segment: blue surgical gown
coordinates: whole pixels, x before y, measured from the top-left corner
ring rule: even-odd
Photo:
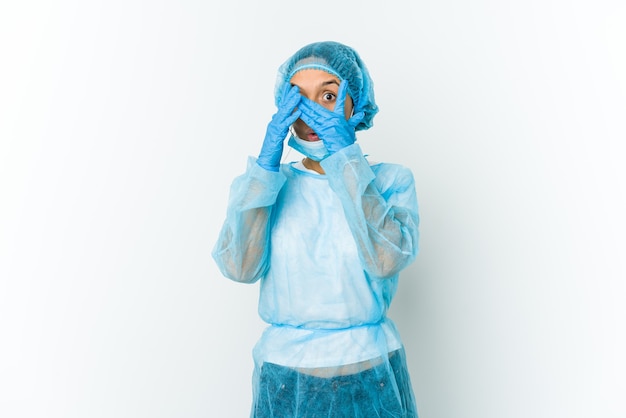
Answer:
[[[224,276],[236,281],[250,283],[260,280],[259,315],[269,325],[254,348],[255,372],[253,386],[256,395],[260,370],[266,362],[325,377],[355,372],[387,361],[389,354],[403,348],[397,329],[386,314],[396,290],[399,272],[414,260],[418,249],[418,209],[413,176],[410,170],[400,165],[383,163],[370,164],[356,143],[323,160],[324,175],[310,172],[297,163],[282,164],[279,172],[266,171],[250,158],[246,172],[235,179],[231,187],[226,219],[213,252],[214,258]]]

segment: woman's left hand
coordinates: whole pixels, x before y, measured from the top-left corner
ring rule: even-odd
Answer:
[[[300,118],[313,130],[324,143],[330,154],[334,153],[345,147],[353,144],[356,140],[355,131],[355,127],[360,123],[364,116],[363,112],[358,113],[346,120],[344,108],[347,92],[347,82],[341,81],[337,96],[337,100],[333,112],[311,100],[303,97],[298,107],[301,112]]]

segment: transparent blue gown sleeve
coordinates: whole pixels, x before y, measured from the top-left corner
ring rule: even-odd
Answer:
[[[392,182],[403,189],[389,188],[387,197],[381,194],[373,182],[375,175],[361,151],[359,146],[354,144],[322,161],[321,164],[326,173],[330,186],[340,198],[349,225],[359,250],[359,255],[365,269],[370,275],[381,278],[393,276],[413,261],[417,253],[419,238],[417,204],[412,173],[407,169],[399,171],[393,169],[393,177],[386,178],[385,172],[379,172],[378,181]]]
[[[266,170],[259,166],[254,158],[250,156],[246,173],[236,178],[231,186],[226,220],[212,254],[223,275],[235,281],[250,283],[257,281],[265,272],[267,268],[269,245],[270,220],[273,205],[280,190],[285,181],[285,177],[281,173]]]

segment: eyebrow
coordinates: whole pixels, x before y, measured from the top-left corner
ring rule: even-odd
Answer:
[[[338,86],[340,86],[340,83],[336,80],[332,79],[328,79],[330,80],[323,81],[319,83],[319,87],[324,87],[328,85],[334,84]],[[291,86],[293,86],[296,84],[290,83]]]

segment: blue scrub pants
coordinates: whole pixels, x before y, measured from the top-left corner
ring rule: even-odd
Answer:
[[[358,418],[384,417],[389,418],[417,418],[417,412],[403,349],[390,353],[389,361],[393,375],[389,373],[386,365],[382,364],[355,374],[323,378],[301,373],[291,368],[265,362],[261,369],[259,387],[253,409],[253,418],[313,418],[317,417]],[[400,396],[399,401],[394,389],[392,379],[396,381]]]

